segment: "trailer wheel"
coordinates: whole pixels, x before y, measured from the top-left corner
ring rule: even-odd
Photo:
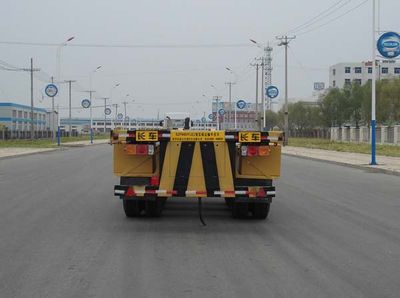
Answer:
[[[144,208],[144,202],[140,201],[137,199],[123,199],[123,207],[126,217],[138,217]]]
[[[256,219],[266,219],[268,215],[270,207],[270,203],[263,202],[261,203],[254,203],[253,206],[252,210],[253,218]]]
[[[228,207],[231,208],[232,208],[234,200],[234,198],[225,198],[225,202]]]
[[[232,205],[232,214],[233,218],[246,218],[248,215],[249,208],[249,204],[244,202],[236,202],[234,201]]]
[[[161,198],[156,198],[156,200],[154,201],[146,200],[145,205],[145,211],[147,216],[153,217],[157,217],[161,216],[162,211],[164,203],[165,200],[159,199]]]

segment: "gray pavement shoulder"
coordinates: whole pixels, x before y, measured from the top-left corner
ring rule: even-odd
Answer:
[[[368,172],[379,173],[381,173],[391,175],[400,176],[400,171],[382,168],[379,167],[379,163],[377,166],[372,166],[368,164],[352,164],[344,161],[336,160],[325,159],[320,157],[312,157],[305,155],[297,154],[299,153],[282,152],[283,155],[300,158],[302,159],[309,160],[324,162],[326,163],[338,165],[364,170]],[[328,155],[330,151],[326,150]]]

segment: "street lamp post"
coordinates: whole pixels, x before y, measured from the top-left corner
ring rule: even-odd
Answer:
[[[90,89],[88,92],[89,92],[90,96],[90,103],[91,101],[90,108],[90,143],[93,144],[93,124],[92,107],[93,103],[92,102],[92,93],[96,92],[92,90],[92,75],[98,71],[100,68],[101,70],[102,65],[98,65],[100,66],[97,66],[95,70],[94,70],[89,73]]]
[[[232,82],[231,81],[224,84],[227,84],[229,87],[229,103],[228,118],[229,126],[231,126],[231,122],[232,102],[232,85],[235,85],[237,80],[236,74],[235,73],[231,68],[227,67],[225,69],[229,71],[229,72],[235,76],[235,80],[236,81]]]
[[[76,38],[73,36],[63,42],[59,44],[58,48],[57,46],[56,57],[56,68],[57,81],[61,81],[61,59],[62,49],[65,45],[66,47],[68,43],[69,42]]]

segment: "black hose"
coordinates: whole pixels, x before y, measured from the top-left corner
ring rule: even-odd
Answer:
[[[206,227],[206,224],[202,216],[202,200],[200,196],[198,199],[198,208],[199,216],[200,220],[204,227],[205,225]]]

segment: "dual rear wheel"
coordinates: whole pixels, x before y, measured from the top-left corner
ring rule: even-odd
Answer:
[[[123,200],[123,207],[126,217],[138,217],[144,215],[151,217],[159,217],[161,214],[165,203],[165,199],[161,198],[156,198],[151,200],[147,199],[146,200],[135,198],[124,199]]]
[[[268,215],[270,207],[270,203],[268,202],[242,202],[232,201],[231,206],[232,204],[231,210],[233,218],[247,218],[251,216],[252,218],[257,219],[266,219]]]

